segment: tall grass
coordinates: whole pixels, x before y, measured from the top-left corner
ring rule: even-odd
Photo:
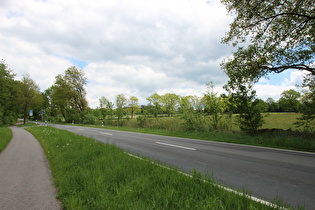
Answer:
[[[45,151],[47,157],[49,161],[55,184],[58,190],[58,197],[61,201],[64,209],[91,209],[95,210],[100,209],[272,209],[270,207],[257,203],[248,199],[244,196],[239,196],[235,194],[227,192],[213,185],[213,181],[208,177],[202,177],[199,173],[195,172],[192,179],[183,175],[174,170],[169,170],[155,165],[148,161],[140,160],[125,154],[122,150],[113,145],[104,144],[91,139],[68,132],[50,127],[33,127],[27,129],[39,140]],[[207,180],[207,182],[202,181],[201,178]]]
[[[6,127],[0,127],[0,152],[4,150],[9,143],[12,138],[12,132],[10,128]]]

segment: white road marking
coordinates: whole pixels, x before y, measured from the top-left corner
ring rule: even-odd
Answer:
[[[80,128],[77,130],[81,130],[84,131],[85,129]]]
[[[109,135],[113,135],[109,133],[100,132],[100,134]]]
[[[167,146],[179,148],[183,149],[196,151],[198,149],[183,146],[171,144],[160,142],[156,142],[154,143]]]

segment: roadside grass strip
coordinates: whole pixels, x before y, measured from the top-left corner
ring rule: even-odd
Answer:
[[[0,152],[4,150],[9,143],[12,138],[12,132],[10,128],[6,127],[0,127]]]
[[[275,209],[278,209],[287,210],[287,208],[281,206],[274,203],[269,202],[255,197],[248,194],[237,191],[230,188],[225,187],[214,182],[209,182],[212,184],[217,187],[222,189],[228,192],[230,192],[240,196],[245,197],[254,201],[271,207]],[[153,164],[166,169],[169,170],[173,170],[175,169],[157,163],[152,161],[151,164]],[[126,152],[124,153],[132,157],[145,161],[147,160],[139,156]],[[193,178],[197,178],[192,175],[185,173],[181,171],[176,170],[176,172],[183,175],[193,179]],[[200,180],[204,182],[208,182],[208,180],[202,178],[202,176],[200,176]],[[199,173],[196,171],[192,172],[197,174]]]
[[[40,141],[50,165],[55,185],[58,191],[57,197],[62,203],[64,209],[153,209],[275,209],[283,209],[279,206],[267,205],[254,201],[244,194],[237,194],[230,192],[219,186],[208,176],[204,176],[200,173],[195,171],[190,175],[184,174],[175,168],[164,166],[161,164],[152,164],[151,160],[144,158],[140,158],[126,153],[121,149],[113,145],[105,144],[89,138],[47,126],[26,128]]]

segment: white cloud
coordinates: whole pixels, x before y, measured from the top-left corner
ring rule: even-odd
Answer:
[[[294,85],[288,86],[270,85],[266,84],[264,85],[260,84],[256,84],[254,88],[256,90],[258,98],[265,100],[269,98],[273,98],[274,100],[278,100],[280,97],[282,92],[286,90],[292,89],[296,89],[296,87]]]
[[[290,73],[288,77],[284,78],[284,80],[282,84],[282,86],[293,86],[298,84],[302,84],[304,76],[307,74],[305,71],[293,70],[295,71],[288,72]]]
[[[227,82],[227,77],[220,68],[220,63],[223,58],[231,54],[231,47],[220,44],[221,38],[228,29],[233,17],[227,15],[225,8],[219,1],[191,0],[115,0],[109,1],[87,0],[31,0],[27,1],[9,0],[1,0],[0,5],[0,58],[4,59],[19,77],[25,74],[29,74],[43,90],[49,87],[54,83],[55,76],[62,73],[76,61],[88,64],[83,67],[88,81],[87,88],[87,98],[91,107],[97,107],[100,96],[105,96],[114,102],[115,96],[122,93],[128,97],[132,95],[138,97],[142,103],[146,103],[145,98],[154,93],[164,94],[168,92],[183,95],[202,95],[206,82],[213,81],[218,88]],[[294,82],[298,77],[297,73],[285,83]]]

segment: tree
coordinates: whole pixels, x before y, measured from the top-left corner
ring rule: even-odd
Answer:
[[[273,99],[269,97],[270,98],[267,98],[266,102],[268,106],[268,111],[271,112],[275,112],[279,110],[279,104]]]
[[[111,116],[112,118],[114,108],[114,104],[107,99],[106,97],[102,96],[99,100],[100,104],[100,108],[103,119],[106,119],[107,116]]]
[[[27,117],[28,119],[30,109],[42,104],[43,100],[40,90],[37,84],[31,79],[29,75],[24,75],[26,76],[23,76],[22,80],[19,84],[19,96],[17,100],[19,102],[21,109],[22,115],[23,113],[24,125],[26,122]]]
[[[281,93],[281,97],[279,100],[279,104],[280,108],[282,111],[293,112],[298,112],[298,110],[300,103],[299,99],[301,96],[302,95],[298,92],[292,89],[284,91]]]
[[[168,115],[168,117],[169,117],[174,114],[176,110],[178,105],[179,105],[179,101],[180,97],[178,95],[169,93],[165,93],[167,94],[161,96],[161,101],[163,105],[163,107],[165,111]]]
[[[155,93],[145,99],[149,101],[148,107],[147,105],[146,110],[147,108],[149,113],[153,114],[153,115],[156,119],[159,113],[160,114],[162,113],[161,96],[159,94]]]
[[[302,87],[307,87],[310,89],[306,92],[305,92],[302,98],[302,107],[301,111],[303,114],[302,116],[296,124],[299,127],[303,126],[305,131],[310,132],[315,132],[315,75],[309,75],[305,77],[303,82]]]
[[[48,118],[48,120],[53,120],[53,121],[57,119],[59,109],[55,103],[53,103],[52,92],[53,94],[53,86],[51,86],[51,87],[45,90],[43,94],[44,96],[43,108],[45,109],[46,119]]]
[[[225,85],[225,89],[230,92],[230,98],[232,102],[230,103],[233,107],[230,109],[234,109],[234,112],[239,113],[238,120],[240,125],[240,129],[247,132],[255,132],[263,125],[264,121],[262,114],[260,114],[264,111],[260,100],[256,98],[256,92],[253,88],[253,83],[248,82],[243,79],[239,78],[236,82],[232,83]]]
[[[135,113],[140,111],[140,107],[138,103],[138,98],[134,96],[131,96],[129,99],[129,103],[128,108],[131,115],[131,119],[133,119]]]
[[[180,97],[179,102],[180,106],[179,107],[179,112],[182,113],[192,112],[196,111],[194,109],[194,103],[193,105],[194,100],[194,96],[189,95],[189,96]]]
[[[226,7],[229,13],[235,15],[235,19],[230,25],[230,29],[222,41],[224,43],[231,43],[235,46],[238,46],[238,50],[234,53],[232,58],[225,60],[221,65],[232,81],[240,77],[245,78],[250,81],[255,82],[270,73],[279,73],[289,69],[304,70],[315,76],[314,60],[315,58],[315,5],[313,0],[295,0],[281,1],[241,0],[237,1],[231,0],[220,0]],[[245,43],[250,41],[250,44]]]
[[[124,109],[127,104],[127,100],[125,96],[123,95],[125,94],[118,94],[116,97],[116,114],[119,120],[120,119],[126,114],[126,113]]]
[[[71,121],[75,118],[79,117],[77,115],[83,112],[88,106],[86,98],[86,91],[84,87],[86,83],[86,79],[83,70],[78,69],[74,66],[67,68],[64,74],[56,75],[55,82],[52,88],[52,93],[51,95],[53,103],[58,106],[62,114],[67,121]]]
[[[17,81],[14,80],[15,75],[6,63],[2,60],[0,63],[0,125],[5,124],[12,124],[16,121],[18,113],[18,107],[16,101],[17,97]]]
[[[204,107],[205,113],[206,113],[211,116],[212,122],[212,129],[217,130],[219,125],[219,122],[221,119],[225,110],[225,109],[222,98],[220,97],[218,97],[216,92],[214,92],[214,86],[213,82],[210,82],[206,84],[206,92],[204,95],[203,99],[204,103]]]

